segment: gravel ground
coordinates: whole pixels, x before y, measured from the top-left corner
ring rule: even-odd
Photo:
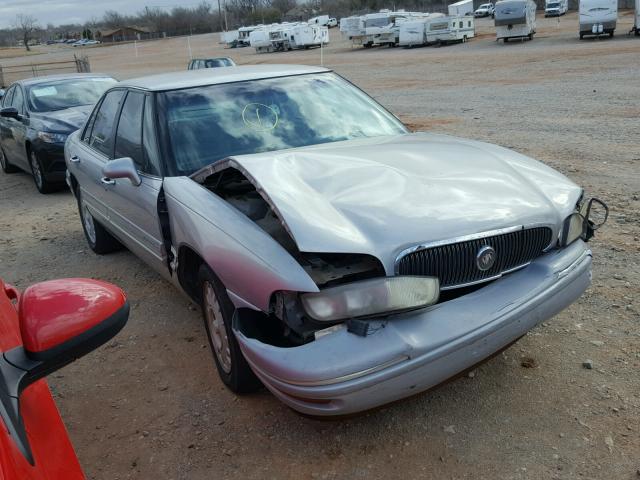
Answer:
[[[333,29],[331,45],[323,51],[324,63],[366,90],[415,129],[426,129],[498,143],[539,159],[561,171],[610,204],[612,218],[592,243],[594,254],[593,285],[578,302],[466,377],[435,390],[353,418],[327,422],[303,417],[285,407],[266,391],[239,398],[224,388],[215,372],[198,309],[128,251],[99,257],[87,248],[70,192],[39,196],[27,174],[0,175],[0,197],[4,214],[0,220],[0,271],[3,278],[20,286],[55,277],[90,276],[114,282],[126,289],[133,307],[129,324],[114,341],[51,377],[50,383],[88,478],[109,479],[311,478],[316,479],[393,478],[554,479],[640,479],[640,335],[639,331],[640,237],[640,40],[622,35],[631,28],[631,16],[623,11],[616,38],[578,41],[576,13],[558,19],[538,19],[538,34],[532,42],[496,44],[490,20],[478,20],[479,37],[467,44],[440,48],[352,50]],[[137,59],[133,44],[87,49],[94,70],[122,77],[185,68],[188,52],[185,38],[139,44]],[[249,49],[223,50],[211,34],[190,39],[194,56],[231,54],[238,63],[320,63],[320,50],[258,55]],[[67,58],[77,50],[60,46],[27,61]],[[594,361],[592,371],[581,367],[586,359]],[[2,64],[25,62],[16,57]]]

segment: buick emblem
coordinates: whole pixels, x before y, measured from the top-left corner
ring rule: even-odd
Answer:
[[[496,253],[494,249],[490,245],[485,245],[479,249],[476,255],[476,265],[478,269],[482,271],[486,271],[490,269],[494,265],[496,258]]]

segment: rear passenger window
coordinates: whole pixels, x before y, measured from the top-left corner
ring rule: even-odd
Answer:
[[[106,95],[96,115],[89,142],[90,146],[108,157],[111,157],[114,143],[114,134],[116,115],[125,92],[122,90],[113,90]]]
[[[127,95],[123,106],[118,124],[115,147],[115,158],[129,157],[132,159],[138,170],[143,170],[142,132],[142,123],[145,95],[142,93],[130,91]]]

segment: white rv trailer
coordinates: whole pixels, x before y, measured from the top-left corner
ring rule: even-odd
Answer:
[[[451,16],[462,16],[469,15],[473,16],[474,9],[473,8],[473,0],[461,0],[448,6],[448,14]]]
[[[579,0],[579,35],[581,40],[588,35],[598,36],[607,34],[612,38],[616,27],[618,12],[618,0]]]
[[[536,3],[532,0],[500,0],[495,5],[495,16],[494,21],[496,29],[496,41],[502,39],[505,43],[514,38],[528,38],[531,40],[536,32]]]
[[[545,0],[545,17],[560,16],[566,14],[568,10],[568,0]]]
[[[422,46],[428,43],[427,36],[427,32],[430,22],[439,21],[445,16],[440,13],[430,13],[428,16],[416,19],[410,19],[400,24],[399,35],[399,46],[402,46],[406,48],[411,48],[415,46]]]
[[[220,43],[224,44],[228,47],[233,48],[237,46],[238,38],[238,30],[231,30],[233,31],[220,32]]]
[[[351,40],[351,37],[356,36],[364,35],[364,22],[361,16],[352,16],[348,17],[344,17],[340,19],[339,30],[343,36],[348,40]]]
[[[461,16],[447,16],[436,20],[428,22],[426,34],[428,44],[432,44],[437,43],[441,45],[450,43],[465,42],[469,39],[475,37],[475,25],[473,17]]]
[[[240,47],[250,46],[250,42],[249,37],[252,31],[263,27],[263,25],[259,25],[257,26],[241,27],[238,29],[238,33],[237,46]]]
[[[274,25],[262,25],[257,27],[250,31],[249,36],[249,45],[257,50],[255,52],[269,52],[273,51],[273,49],[270,35]]]
[[[383,10],[378,13],[364,15],[364,25],[365,33],[363,38],[359,42],[366,48],[385,45],[394,46],[399,44],[400,25],[405,22],[427,17],[429,13],[398,11],[400,12],[392,12],[387,10]],[[358,43],[355,37],[352,40],[354,44]]]
[[[316,47],[329,43],[328,27],[315,24],[299,23],[293,23],[289,24],[281,24],[278,28],[274,28],[270,34],[273,50],[280,51]]]
[[[309,24],[314,24],[322,26],[328,26],[330,20],[330,16],[328,15],[321,15],[309,19],[307,22]]]

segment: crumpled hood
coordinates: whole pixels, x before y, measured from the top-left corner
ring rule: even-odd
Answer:
[[[49,112],[31,114],[31,122],[38,121],[42,126],[39,128],[44,130],[65,133],[70,133],[81,128],[89,115],[93,109],[93,105],[85,105]]]
[[[419,244],[520,225],[548,224],[553,228],[555,239],[562,220],[572,211],[582,190],[563,175],[539,162],[502,147],[443,135],[418,133],[397,136],[355,140],[282,151],[232,157],[194,175],[196,180],[228,166],[238,168],[267,196],[293,237],[299,249],[306,252],[357,253],[371,254],[380,259],[389,273],[393,271],[395,259],[402,250]]]

